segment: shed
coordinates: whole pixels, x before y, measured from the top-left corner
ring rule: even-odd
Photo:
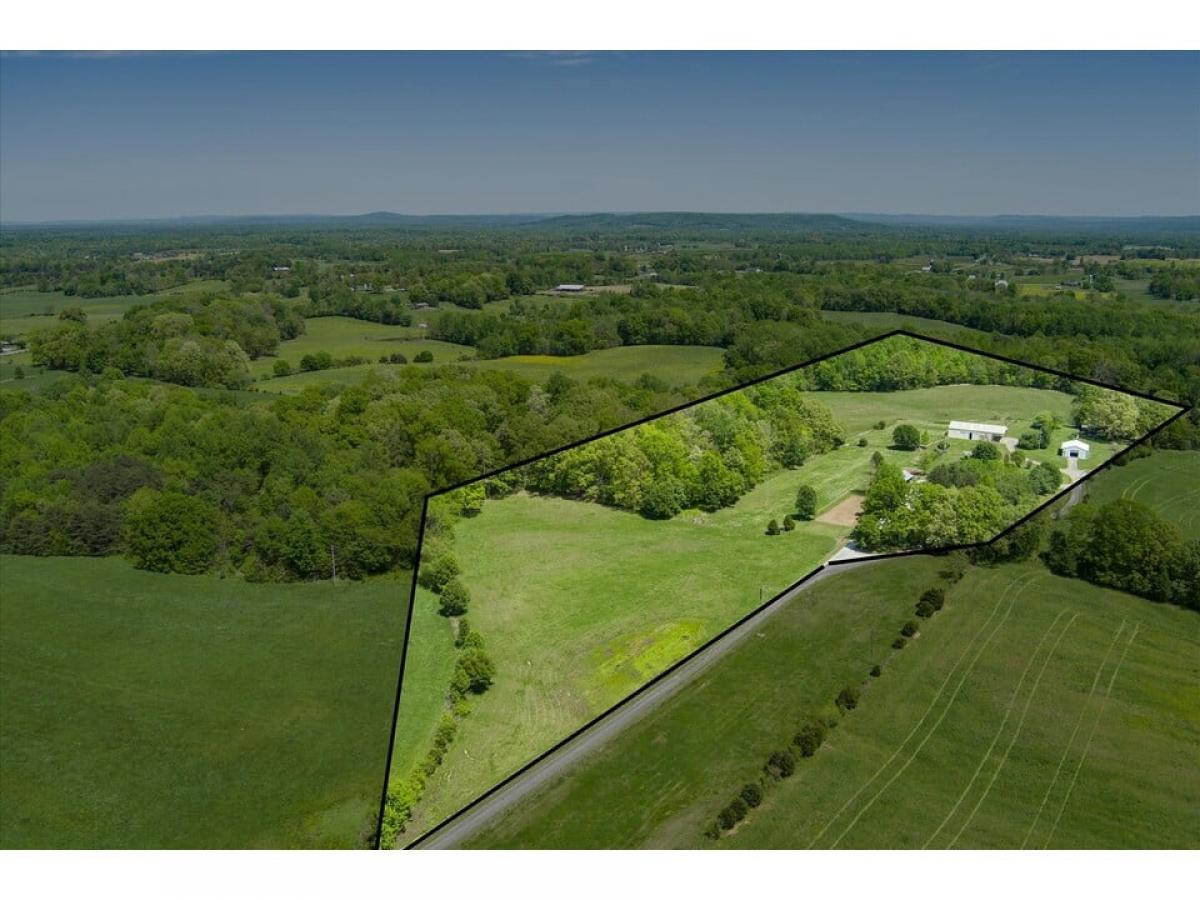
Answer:
[[[1067,458],[1088,459],[1090,452],[1090,446],[1087,442],[1077,439],[1071,439],[1062,442],[1060,446],[1060,455]]]
[[[949,423],[947,437],[975,441],[984,440],[999,442],[1007,432],[1007,426],[954,420]]]

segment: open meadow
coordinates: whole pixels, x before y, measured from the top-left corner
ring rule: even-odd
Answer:
[[[970,569],[956,585],[940,580],[945,559],[915,557],[850,568],[816,585],[766,623],[755,641],[743,644],[655,712],[594,753],[470,842],[477,847],[947,848],[1200,847],[1200,776],[1194,753],[1200,738],[1200,621],[1194,613],[1051,575],[1037,563]],[[764,787],[765,799],[732,832],[714,840],[703,835],[721,809],[747,782],[756,780],[769,753],[787,746],[796,729],[812,715],[837,716],[831,700],[845,684],[860,686],[862,700],[840,722],[813,757],[797,760],[795,775]],[[936,584],[947,586],[947,603],[901,651],[889,646],[920,592]],[[878,679],[867,675],[876,663],[883,668]]]
[[[1133,460],[1123,466],[1114,466],[1096,476],[1089,484],[1088,498],[1091,503],[1102,504],[1122,498],[1150,506],[1158,515],[1177,526],[1185,535],[1195,536],[1200,529],[1200,451],[1185,451],[1157,450],[1153,454]]]
[[[395,673],[407,603],[407,578],[336,584],[248,584],[239,579],[147,573],[119,559],[4,557],[0,557],[0,754],[4,762],[0,783],[0,845],[9,848],[353,847],[372,837],[394,699]]]
[[[27,336],[31,331],[56,324],[58,313],[67,308],[80,307],[86,315],[88,324],[93,326],[120,319],[129,308],[174,296],[201,296],[223,290],[226,286],[225,282],[216,280],[197,280],[184,285],[149,294],[89,298],[67,295],[60,291],[41,292],[27,287],[6,288],[0,292],[0,338]]]
[[[428,784],[408,830],[408,840],[430,828],[753,609],[830,558],[848,539],[858,504],[844,505],[867,490],[875,471],[874,454],[900,467],[920,467],[928,452],[892,447],[892,428],[909,423],[940,437],[952,416],[1024,424],[1045,409],[1067,416],[1072,398],[1064,393],[1021,387],[952,385],[892,393],[810,392],[805,396],[827,406],[848,437],[840,447],[812,456],[799,467],[777,470],[730,505],[711,513],[688,509],[665,521],[593,503],[525,493],[488,501],[479,515],[462,519],[455,527],[454,554],[471,597],[469,624],[483,639],[497,671],[493,685],[476,699]],[[428,748],[443,712],[453,654],[451,620],[436,615],[437,596],[422,589],[417,594],[392,772],[394,779],[407,777]],[[815,517],[775,536],[765,534],[766,522],[793,513],[800,486],[811,486],[816,492]],[[1014,522],[1025,509],[1013,509]]]

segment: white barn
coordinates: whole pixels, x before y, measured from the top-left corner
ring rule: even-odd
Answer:
[[[1007,434],[1007,426],[954,420],[949,423],[947,434],[948,438],[954,438],[975,441],[980,441],[984,440],[998,442]]]
[[[1060,448],[1060,455],[1064,457],[1082,459],[1088,459],[1090,452],[1090,446],[1088,443],[1078,439],[1070,439],[1061,443]]]

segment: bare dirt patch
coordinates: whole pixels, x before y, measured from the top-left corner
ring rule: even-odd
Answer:
[[[822,514],[817,518],[818,522],[842,526],[854,525],[863,505],[865,494],[858,492],[852,493]]]

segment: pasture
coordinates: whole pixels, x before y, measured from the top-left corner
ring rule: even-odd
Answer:
[[[1132,500],[1153,508],[1158,515],[1174,524],[1187,536],[1195,536],[1200,528],[1200,451],[1185,451],[1157,450],[1152,455],[1133,460],[1125,465],[1113,467],[1089,481],[1088,498],[1092,504],[1108,503],[1120,498]]]
[[[152,294],[91,298],[68,296],[61,291],[39,292],[31,288],[11,288],[0,291],[0,337],[24,337],[34,330],[56,324],[58,313],[69,307],[80,307],[86,313],[88,324],[94,326],[119,319],[131,308],[174,296],[217,292],[227,287],[221,280],[198,281]]]
[[[897,329],[904,329],[920,334],[928,334],[949,339],[967,334],[980,334],[984,333],[967,326],[908,314],[880,311],[855,311],[821,310],[821,317],[833,322],[864,325],[879,333]]]
[[[377,342],[370,347],[376,358],[383,353],[403,352],[410,361],[416,352],[428,349],[434,356],[433,364],[460,364],[474,368],[510,371],[534,381],[543,382],[556,372],[581,381],[600,377],[632,381],[646,372],[676,386],[693,384],[705,376],[720,372],[723,366],[723,351],[718,348],[681,346],[625,346],[599,350],[577,356],[517,356],[494,359],[475,359],[473,347],[432,340],[382,344]],[[303,373],[277,378],[269,378],[256,385],[262,390],[280,393],[299,393],[311,384],[331,383],[344,385],[357,384],[373,372],[386,377],[397,366],[374,363]],[[269,372],[275,357],[265,357],[251,364]],[[310,329],[320,320],[308,320]],[[280,347],[290,347],[294,340]],[[396,326],[375,326],[382,329]]]
[[[382,354],[404,353],[408,358],[423,349],[431,350],[437,362],[453,362],[462,354],[473,355],[473,349],[443,342],[422,339],[423,332],[417,328],[383,324],[341,316],[329,316],[306,319],[306,333],[294,339],[280,343],[275,355],[261,357],[250,362],[251,375],[256,379],[270,377],[276,359],[286,360],[297,372],[303,356],[325,351],[335,358],[360,356],[375,364]]]
[[[1195,765],[1195,748],[1200,742],[1200,619],[1193,613],[1052,575],[1036,563],[972,569],[948,591],[947,604],[902,651],[889,645],[922,589],[938,583],[943,560],[915,557],[850,568],[813,587],[693,684],[475,838],[474,847],[867,848],[1143,848],[1200,846],[1200,770]],[[765,800],[731,833],[715,841],[702,835],[719,811],[810,715],[833,714],[831,700],[844,684],[861,685],[862,697],[812,758],[799,760],[794,776],[767,786]],[[881,678],[866,677],[872,664],[882,664]]]
[[[884,394],[815,392],[810,396],[830,406],[849,434],[845,445],[807,460],[802,467],[775,472],[730,507],[709,514],[692,509],[663,522],[590,503],[524,494],[488,502],[482,514],[458,523],[454,553],[473,599],[467,618],[483,637],[498,669],[495,684],[478,700],[429,785],[408,833],[413,836],[428,829],[642,684],[766,599],[818,566],[839,549],[853,526],[852,516],[798,523],[794,531],[771,537],[763,533],[767,522],[793,512],[797,489],[804,483],[816,489],[818,519],[870,484],[874,452],[900,466],[921,466],[927,452],[897,450],[890,445],[893,426],[913,423],[939,436],[951,416],[1019,422],[1047,408],[1066,413],[1070,396],[1028,388],[956,385]],[[421,592],[409,647],[422,646],[410,656],[399,724],[397,757],[391,773],[405,778],[429,740],[444,705],[446,674],[450,650],[439,661],[429,646],[449,647],[450,624],[432,613],[437,598]]]
[[[41,558],[0,556],[0,805],[0,847],[177,848],[224,847],[352,847],[368,832],[377,811],[407,599],[408,578],[362,583],[248,584],[237,578],[148,574],[116,558]]]

